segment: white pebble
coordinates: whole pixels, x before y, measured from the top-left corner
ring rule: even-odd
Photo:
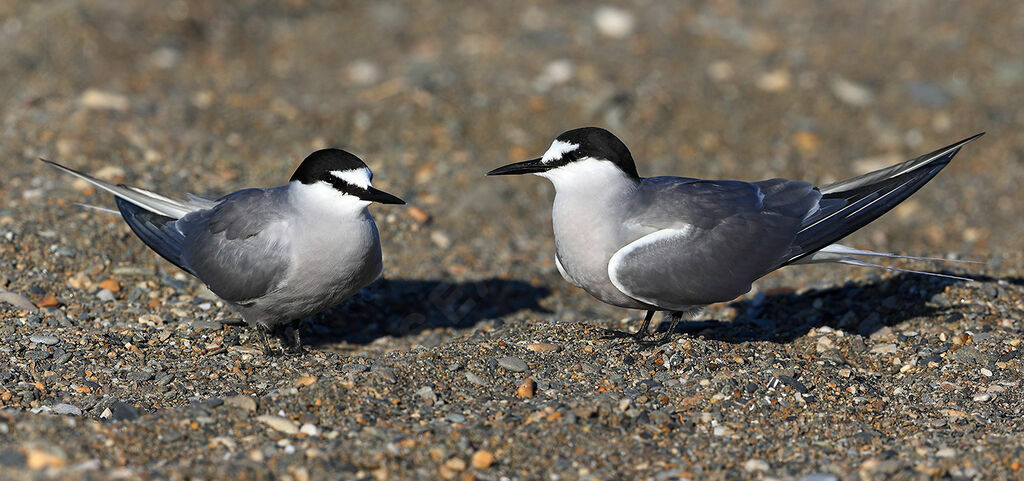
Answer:
[[[874,94],[866,87],[848,80],[842,77],[836,76],[831,80],[830,85],[832,91],[835,96],[845,103],[855,106],[860,107],[866,106],[872,103],[874,99]]]
[[[309,423],[304,423],[300,428],[299,432],[303,433],[309,436],[315,436],[319,435],[320,431],[317,426]]]
[[[292,421],[279,416],[269,415],[262,415],[256,418],[256,420],[261,422],[271,428],[286,434],[295,434],[299,432],[299,427]]]
[[[128,98],[123,95],[96,89],[87,89],[81,96],[79,101],[82,106],[88,109],[105,110],[115,110],[122,111],[127,110],[130,106],[130,102]]]
[[[100,300],[104,302],[111,302],[116,300],[114,293],[108,289],[103,289],[97,292],[96,297]]]
[[[986,368],[981,368],[980,370],[981,374],[987,377],[991,377],[993,376],[993,372],[990,370]]]
[[[749,472],[761,472],[770,470],[770,465],[766,461],[759,459],[748,459],[744,464],[744,469]]]
[[[621,8],[606,5],[598,8],[594,16],[594,23],[598,30],[601,34],[611,38],[623,38],[631,34],[634,28],[635,20],[633,14]]]
[[[61,403],[56,405],[52,408],[54,413],[58,414],[79,416],[82,414],[82,410],[76,406],[69,404]]]

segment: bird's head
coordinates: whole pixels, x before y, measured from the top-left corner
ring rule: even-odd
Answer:
[[[329,188],[344,196],[352,196],[364,202],[375,202],[385,204],[405,204],[403,200],[393,195],[375,188],[371,185],[372,173],[365,163],[356,156],[344,150],[330,148],[316,151],[306,157],[290,178],[290,182],[320,188]]]

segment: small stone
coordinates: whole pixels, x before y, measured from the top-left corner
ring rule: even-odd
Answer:
[[[456,413],[454,413],[449,415],[446,419],[450,422],[455,423],[465,423],[466,419],[464,415]]]
[[[299,426],[294,422],[288,419],[279,416],[271,415],[261,415],[256,418],[256,420],[261,422],[274,430],[287,434],[297,434],[299,431]]]
[[[787,90],[791,82],[791,77],[789,71],[784,69],[779,69],[766,73],[760,76],[756,83],[756,87],[761,90],[766,92],[775,93]]]
[[[981,374],[987,377],[991,377],[993,376],[993,372],[990,370],[986,368],[981,368],[980,371]]]
[[[605,5],[598,8],[595,12],[593,21],[598,30],[601,34],[610,38],[621,39],[631,34],[634,30],[635,20],[632,13],[619,7]]]
[[[87,109],[100,110],[111,110],[122,111],[127,110],[130,106],[130,101],[126,96],[111,92],[91,88],[84,91],[79,100],[81,106]]]
[[[8,303],[21,310],[28,311],[37,311],[37,305],[33,303],[27,298],[13,292],[0,290],[0,302]]]
[[[45,447],[29,447],[25,449],[26,465],[33,470],[40,470],[48,468],[59,468],[64,467],[67,463],[67,457],[65,453],[56,446],[47,446]]]
[[[113,279],[108,278],[100,282],[98,285],[101,289],[106,289],[114,293],[118,293],[121,289],[121,284],[117,281]]]
[[[973,400],[979,402],[987,402],[991,400],[992,398],[992,394],[990,393],[981,393],[974,396],[973,395]]]
[[[799,481],[839,481],[839,477],[835,475],[826,473],[817,473],[813,474],[807,475],[799,479]]]
[[[54,296],[47,296],[35,303],[35,307],[42,308],[56,307],[61,304],[59,300]]]
[[[116,401],[106,408],[109,413],[107,417],[115,421],[128,421],[136,419],[139,417],[139,412],[135,407],[121,401]]]
[[[429,214],[423,209],[417,206],[411,206],[406,209],[407,214],[416,221],[420,223],[427,223],[431,218]]]
[[[883,344],[878,344],[872,347],[870,351],[871,353],[882,354],[892,354],[897,352],[897,348],[896,344],[892,343],[881,343]]]
[[[744,464],[744,469],[749,472],[764,472],[770,470],[770,465],[766,461],[759,459],[748,459]]]
[[[431,239],[438,248],[443,250],[448,249],[451,245],[451,239],[448,234],[443,231],[433,231],[430,235]]]
[[[50,357],[50,352],[43,350],[31,350],[26,352],[25,356],[29,359],[35,361],[39,361],[44,360]]]
[[[112,302],[116,300],[116,297],[113,292],[107,289],[101,289],[96,293],[96,297],[100,300],[104,302]]]
[[[80,416],[82,414],[82,410],[76,406],[69,404],[64,403],[60,403],[53,407],[53,411],[55,414],[68,415]]]
[[[236,395],[224,399],[225,405],[236,407],[252,413],[257,410],[258,406],[256,401],[252,396],[242,395]]]
[[[498,360],[498,364],[503,368],[510,371],[515,372],[523,372],[528,369],[528,365],[522,360],[516,357],[511,356],[507,356]]]
[[[310,375],[304,375],[299,377],[296,381],[296,386],[302,387],[311,385],[317,382],[317,377]]]
[[[28,339],[33,343],[37,344],[50,345],[54,345],[60,342],[60,340],[58,337],[50,335],[33,335]]]
[[[444,464],[451,469],[457,471],[462,471],[466,469],[467,465],[466,461],[461,458],[456,457],[450,459]]]
[[[956,450],[952,448],[947,447],[938,450],[935,454],[937,457],[944,458],[955,458],[958,454]]]
[[[437,398],[436,394],[433,389],[429,386],[423,386],[416,391],[416,394],[422,398],[427,404],[432,405],[436,402]]]
[[[466,370],[465,376],[468,381],[473,384],[480,386],[486,385],[486,381],[475,373]]]
[[[477,450],[472,456],[471,463],[474,468],[481,470],[486,469],[494,463],[495,459],[494,455],[489,450]]]
[[[866,87],[836,75],[830,82],[830,87],[834,95],[843,102],[858,107],[863,107],[872,103],[874,99],[874,94]]]
[[[526,378],[517,388],[517,396],[521,398],[528,398],[533,397],[536,389],[536,384],[532,378]]]
[[[543,343],[534,343],[526,346],[527,349],[537,353],[558,352],[563,348],[557,344]]]
[[[367,365],[359,363],[350,363],[343,366],[342,369],[344,372],[355,373],[360,373],[368,371],[370,369]]]
[[[305,423],[300,427],[299,432],[303,433],[309,436],[318,436],[320,432],[319,428],[315,425],[310,423]]]

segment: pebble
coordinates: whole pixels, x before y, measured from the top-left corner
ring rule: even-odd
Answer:
[[[468,381],[473,384],[480,386],[486,386],[486,381],[475,373],[466,370],[465,376]]]
[[[81,106],[87,109],[98,110],[110,110],[121,111],[128,110],[130,103],[129,99],[125,96],[117,93],[91,88],[85,91],[79,98],[79,102]]]
[[[632,13],[624,9],[617,7],[605,5],[597,8],[594,14],[594,23],[600,33],[608,38],[620,39],[629,35],[634,31],[635,20]]]
[[[489,450],[478,450],[471,456],[471,465],[476,469],[482,470],[490,467],[494,463],[495,459],[494,455]]]
[[[78,416],[82,415],[82,411],[79,407],[69,404],[65,403],[56,404],[52,409],[54,413],[64,415],[71,415]]]
[[[896,344],[892,343],[881,343],[883,344],[878,344],[872,347],[870,351],[871,353],[882,354],[892,354],[897,352],[897,348]]]
[[[113,292],[108,289],[101,289],[96,293],[96,297],[100,300],[104,302],[112,302],[116,300],[116,297]]]
[[[226,397],[224,400],[225,405],[239,408],[249,412],[253,412],[257,410],[258,406],[257,402],[252,396],[242,395]]]
[[[558,352],[563,348],[557,344],[543,343],[534,343],[526,346],[527,349],[537,353]]]
[[[840,76],[834,76],[829,83],[832,92],[838,99],[847,104],[858,107],[863,107],[871,104],[874,99],[874,95],[871,90],[864,86],[846,79]]]
[[[515,372],[523,372],[527,370],[528,366],[526,362],[516,357],[511,356],[507,356],[498,360],[498,364],[503,368],[510,371]]]
[[[299,431],[299,426],[294,422],[288,419],[274,415],[261,415],[256,418],[256,420],[277,431],[287,434],[297,434]]]
[[[61,305],[60,301],[54,296],[47,296],[35,303],[35,306],[39,308],[57,307]]]
[[[29,337],[30,342],[37,344],[50,345],[54,345],[60,342],[60,340],[58,337],[50,335],[33,335]]]
[[[817,473],[813,474],[807,475],[799,479],[799,481],[839,481],[839,477],[835,475],[826,473]]]
[[[43,350],[29,350],[25,355],[28,359],[36,361],[40,361],[48,358],[52,355],[50,352]]]
[[[536,389],[536,385],[535,381],[531,378],[526,378],[517,388],[517,396],[521,398],[528,398],[533,397]]]
[[[31,302],[28,298],[16,293],[8,291],[2,291],[0,294],[0,302],[5,302],[12,305],[17,308],[26,311],[37,311],[37,305]]]
[[[770,470],[770,465],[766,461],[759,459],[748,459],[744,464],[744,469],[749,472],[764,472]]]
[[[417,222],[422,223],[427,223],[431,218],[429,214],[423,209],[417,206],[411,206],[406,209],[407,214]]]
[[[115,401],[114,403],[110,404],[104,413],[106,416],[100,415],[103,417],[116,421],[128,421],[136,419],[139,417],[139,411],[133,406],[121,401]]]
[[[359,363],[350,363],[343,366],[342,369],[344,372],[353,373],[362,373],[367,371],[370,369],[367,365]]]
[[[309,423],[305,423],[300,427],[299,432],[305,434],[309,436],[317,436],[321,433],[319,429],[316,425]]]
[[[420,397],[426,402],[431,405],[436,402],[437,398],[436,394],[431,386],[423,386],[416,391],[416,394]]]

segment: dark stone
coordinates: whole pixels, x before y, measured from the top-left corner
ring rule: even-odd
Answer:
[[[136,419],[139,417],[139,412],[135,407],[121,401],[116,401],[107,407],[111,413],[110,419],[116,421],[128,421]]]

